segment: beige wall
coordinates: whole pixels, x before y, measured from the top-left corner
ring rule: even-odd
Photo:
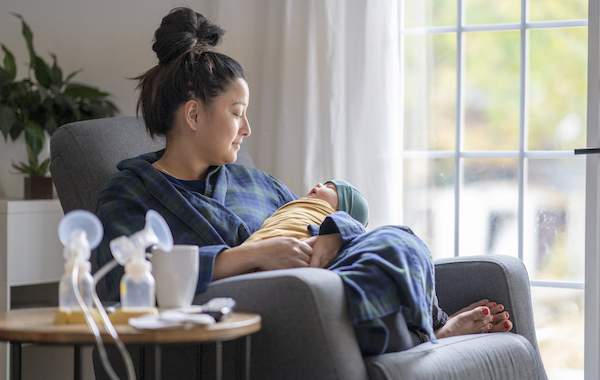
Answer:
[[[163,17],[173,6],[188,5],[213,19],[216,8],[211,0],[197,0],[192,2],[153,0],[1,0],[0,5],[0,41],[14,53],[18,63],[18,75],[25,76],[28,56],[21,32],[20,22],[11,12],[22,14],[34,33],[34,44],[38,54],[49,60],[48,52],[56,53],[64,74],[83,68],[74,80],[98,87],[113,94],[122,115],[134,115],[136,102],[135,83],[127,78],[136,76],[154,65],[156,61],[151,50],[153,33]],[[0,198],[23,197],[23,175],[12,174],[11,162],[26,161],[24,141],[6,142],[0,136]],[[49,145],[44,152],[45,157],[49,157]]]

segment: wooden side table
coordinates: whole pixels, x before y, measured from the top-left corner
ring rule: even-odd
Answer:
[[[139,330],[129,325],[115,325],[115,329],[124,344],[138,344],[154,346],[160,359],[160,344],[214,342],[217,348],[216,379],[222,379],[222,365],[221,342],[242,338],[246,339],[246,349],[241,360],[244,364],[245,370],[245,378],[249,380],[250,360],[250,335],[261,330],[261,317],[257,314],[241,312],[233,312],[226,320],[213,324],[199,326],[187,329],[181,328],[174,328],[155,330]],[[19,380],[21,363],[20,350],[22,343],[33,343],[81,346],[95,344],[94,337],[86,324],[54,325],[54,319],[57,308],[32,308],[0,312],[0,341],[7,341],[11,343],[11,378]],[[106,331],[103,326],[98,326],[104,341],[107,345],[115,342]],[[160,365],[158,361],[155,376],[160,379]],[[74,378],[78,378],[79,374],[76,369]],[[78,351],[76,348],[76,362]]]

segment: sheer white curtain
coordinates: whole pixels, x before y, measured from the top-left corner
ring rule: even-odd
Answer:
[[[210,2],[211,17],[227,29],[224,51],[240,61],[246,70],[251,92],[249,115],[253,135],[247,141],[257,167],[280,179],[301,197],[315,184],[333,178],[341,178],[353,183],[366,197],[370,206],[370,228],[384,224],[401,224],[402,132],[398,2],[394,0],[266,0],[250,2],[219,0]]]

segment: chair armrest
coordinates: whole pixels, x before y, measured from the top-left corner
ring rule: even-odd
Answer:
[[[236,276],[213,282],[207,291],[196,296],[194,303],[201,304],[212,298],[225,296],[234,298],[237,303],[237,309],[256,313],[262,316],[262,330],[252,337],[252,378],[264,379],[273,378],[288,378],[292,373],[294,378],[327,379],[367,379],[366,369],[347,312],[342,281],[338,275],[328,270],[312,268],[260,272]]]
[[[436,290],[440,307],[449,314],[451,314],[472,303],[485,298],[504,305],[514,325],[512,332],[522,335],[532,344],[538,356],[538,364],[541,369],[540,373],[545,373],[539,352],[536,336],[534,322],[529,278],[525,266],[518,258],[504,255],[484,255],[435,260],[436,276]]]

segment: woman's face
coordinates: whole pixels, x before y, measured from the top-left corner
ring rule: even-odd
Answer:
[[[246,112],[249,102],[249,91],[247,83],[244,79],[238,78],[229,88],[225,93],[217,97],[212,104],[204,108],[200,122],[201,139],[203,155],[209,166],[226,164],[235,162],[237,158],[237,154],[240,148],[243,138],[251,134],[251,130],[246,116]]]
[[[338,196],[336,186],[331,182],[329,182],[324,185],[320,183],[315,186],[307,195],[306,197],[313,198],[317,198],[326,201],[331,205],[334,210],[338,211]]]

